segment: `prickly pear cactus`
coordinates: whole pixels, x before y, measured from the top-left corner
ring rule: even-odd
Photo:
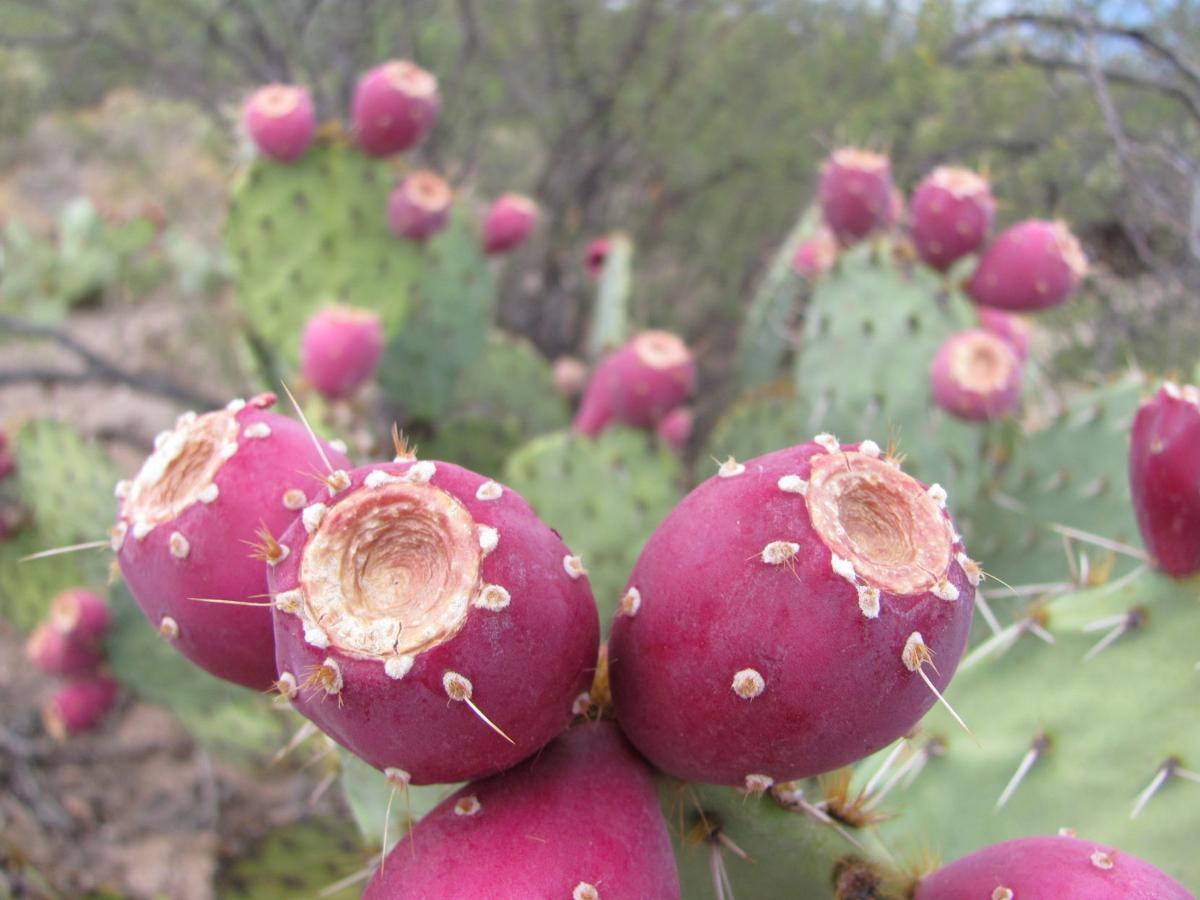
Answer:
[[[621,232],[611,236],[607,255],[600,280],[585,350],[588,359],[594,361],[607,352],[623,344],[629,338],[629,306],[632,276],[633,244],[628,236]]]
[[[719,419],[708,439],[706,446],[708,457],[722,461],[731,455],[738,459],[747,459],[807,440],[811,437],[796,394],[790,383],[777,383],[754,391],[736,401]]]
[[[391,234],[387,224],[387,199],[397,174],[392,165],[365,157],[339,135],[326,134],[295,164],[283,165],[260,158],[241,173],[234,187],[225,232],[226,244],[234,265],[237,302],[252,332],[291,369],[296,365],[302,328],[311,314],[323,304],[338,302],[374,310],[382,315],[387,336],[397,335],[409,308],[409,298],[424,268],[422,249]]]
[[[795,383],[802,411],[801,421],[807,432],[829,431],[849,441],[870,437],[882,445],[894,443],[905,456],[905,469],[920,480],[940,483],[950,491],[952,500],[973,496],[981,479],[985,428],[954,420],[931,403],[928,372],[937,349],[948,336],[973,324],[970,306],[959,294],[947,292],[928,270],[873,258],[872,248],[862,247],[842,255],[835,269],[819,281],[808,307],[795,369]]]
[[[257,846],[223,870],[218,885],[219,895],[232,900],[285,900],[299,896],[318,896],[332,900],[354,900],[361,895],[361,883],[350,884],[338,890],[331,890],[364,863],[363,850],[351,833],[346,833],[343,821],[314,819],[270,831]]]
[[[504,480],[529,501],[540,517],[559,532],[569,547],[583,558],[600,611],[602,626],[606,631],[627,578],[645,541],[681,496],[679,463],[671,453],[655,445],[641,432],[613,428],[592,439],[564,432],[546,435],[519,449],[505,464]]]
[[[339,749],[336,755],[342,790],[360,833],[371,847],[378,851],[383,845],[386,820],[386,841],[388,850],[422,817],[457,789],[458,785],[435,785],[398,787],[394,795],[385,775],[347,751]]]

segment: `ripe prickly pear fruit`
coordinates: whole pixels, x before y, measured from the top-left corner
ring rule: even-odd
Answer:
[[[277,540],[311,498],[325,489],[313,478],[328,469],[301,423],[266,410],[276,402],[273,394],[263,394],[248,401],[235,400],[224,409],[200,415],[185,413],[171,430],[159,434],[153,451],[133,480],[116,486],[121,508],[112,535],[113,548],[128,588],[151,624],[188,659],[215,676],[258,690],[270,689],[275,680],[273,638],[266,572],[289,552]],[[326,444],[323,453],[337,470],[349,468],[349,460]],[[217,599],[223,603],[201,602],[195,598]]]
[[[495,200],[489,209],[484,223],[483,244],[484,251],[490,255],[506,253],[512,250],[525,241],[534,229],[538,216],[538,208],[535,202],[529,198],[515,193],[506,193]]]
[[[614,724],[604,722],[577,725],[548,746],[545,751],[518,768],[463,787],[433,810],[393,849],[365,891],[364,900],[456,900],[463,897],[558,898],[565,900],[671,900],[681,893],[667,826],[658,806],[651,772],[629,747]]]
[[[739,463],[731,458],[681,502],[651,536],[630,576],[609,639],[609,677],[618,720],[633,744],[658,768],[689,781],[743,785],[752,790],[832,770],[874,753],[911,729],[948,683],[966,646],[980,569],[967,555],[945,507],[946,493],[939,485],[927,487],[909,476],[871,440],[844,446],[824,433],[810,442]]]
[[[887,227],[892,220],[893,204],[890,162],[886,156],[857,148],[843,148],[834,152],[823,166],[819,189],[819,200],[825,222],[842,245],[849,245],[861,240],[874,231]]]
[[[1133,422],[1129,466],[1130,484],[1135,513],[1146,548],[1164,571],[1175,577],[1184,577],[1200,570],[1200,460],[1195,451],[1200,435],[1200,390],[1191,385],[1179,386],[1168,381],[1155,395],[1141,405]]]
[[[435,123],[440,112],[441,101],[436,77],[411,61],[392,60],[373,68],[360,78],[353,96],[351,114],[352,126],[359,145],[366,154],[377,157],[387,156],[408,150],[423,139]]]
[[[588,384],[573,426],[578,431],[593,437],[610,424],[623,424],[646,429],[653,429],[665,415],[685,401],[695,391],[696,367],[693,356],[681,338],[667,331],[646,331],[637,335],[628,343],[601,361]]]
[[[822,227],[815,236],[803,242],[797,247],[791,262],[792,270],[798,275],[813,282],[831,269],[837,260],[838,246],[832,232]]]
[[[404,781],[419,784],[461,781],[499,772],[540,749],[570,724],[574,700],[590,685],[599,642],[598,616],[583,564],[515,491],[459,466],[401,457],[404,461],[353,469],[335,492],[323,491],[279,540],[291,552],[269,571],[280,686],[296,708],[342,745],[380,770],[402,772]]]
[[[96,642],[87,640],[77,633],[60,631],[48,623],[43,623],[32,632],[26,644],[26,656],[39,670],[48,675],[68,677],[84,676],[96,671],[102,661],[101,652]]]
[[[111,613],[107,602],[100,596],[83,588],[72,588],[58,594],[51,603],[48,622],[51,627],[64,634],[74,635],[87,644],[97,645],[103,640],[111,624]]]
[[[995,209],[995,202],[988,183],[983,177],[968,169],[955,167],[938,167],[921,182],[913,194],[910,210],[910,232],[920,258],[937,271],[944,272],[956,261],[979,248],[990,231]]]
[[[656,431],[659,438],[674,451],[682,452],[691,436],[694,424],[694,417],[692,411],[685,407],[678,407],[666,415],[658,424]]]
[[[395,189],[389,197],[388,212],[389,226],[396,235],[422,243],[443,230],[448,223],[453,194],[447,182],[436,173],[428,170],[422,170],[409,175]]]
[[[1023,378],[1021,361],[1010,344],[991,332],[980,329],[972,329],[954,334],[941,345],[931,366],[931,383],[933,397],[938,406],[957,417],[969,421],[983,421],[996,419],[1012,414],[1018,407]]]
[[[572,399],[581,394],[587,382],[588,374],[587,365],[580,359],[570,356],[560,356],[554,362],[552,372],[554,384],[557,389],[565,398]]]
[[[999,337],[1010,345],[1019,360],[1024,362],[1028,355],[1032,331],[1032,327],[1027,319],[1018,315],[987,307],[976,307],[977,318],[981,328]]]
[[[962,900],[969,897],[987,900],[1056,900],[1060,898],[1086,898],[1090,900],[1195,900],[1192,894],[1167,874],[1139,858],[1105,845],[1062,835],[1025,837],[998,843],[969,854],[921,879],[913,895],[916,900]]]
[[[243,109],[244,126],[258,149],[263,155],[278,162],[289,163],[300,159],[312,143],[315,132],[315,114],[313,102],[307,88],[298,85],[270,84],[258,89],[248,98]]]
[[[599,278],[603,270],[610,248],[610,239],[606,237],[598,237],[588,243],[585,253],[585,267],[589,276],[594,279]]]
[[[94,676],[71,681],[59,687],[42,707],[43,727],[48,734],[60,741],[95,728],[115,705],[118,689],[117,682],[107,676]]]
[[[987,247],[974,272],[965,286],[967,292],[978,304],[1014,311],[1035,311],[1063,303],[1075,291],[1087,270],[1087,260],[1078,241],[1063,221],[1025,220],[1000,233]]]
[[[344,306],[330,306],[315,313],[306,324],[301,343],[301,369],[304,379],[327,399],[339,399],[351,394],[374,376],[384,348],[383,328],[380,316],[373,311]]]

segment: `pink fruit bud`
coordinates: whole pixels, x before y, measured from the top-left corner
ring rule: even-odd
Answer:
[[[1200,570],[1200,456],[1196,452],[1200,436],[1200,390],[1190,385],[1181,386],[1168,382],[1153,397],[1142,404],[1133,422],[1129,466],[1130,484],[1135,513],[1145,546],[1164,571],[1175,577],[1184,577]]]
[[[1013,350],[1019,360],[1023,362],[1027,358],[1032,332],[1032,327],[1026,318],[988,307],[978,306],[976,312],[980,327],[1007,342]]]
[[[821,228],[816,235],[800,244],[791,261],[792,270],[799,276],[814,281],[831,269],[837,260],[838,246],[832,232],[825,228]]]
[[[158,435],[153,452],[132,482],[119,483],[120,512],[111,537],[123,577],[143,613],[168,641],[193,662],[218,677],[262,691],[275,682],[273,638],[266,572],[291,552],[278,538],[312,499],[329,493],[320,476],[337,485],[341,477],[328,471],[349,469],[349,461],[326,443],[322,445],[324,460],[301,423],[266,410],[276,401],[271,393],[199,416],[187,412],[177,420],[175,428]]]
[[[963,857],[920,880],[914,895],[915,900],[964,900],[969,897],[984,900],[1038,900],[1042,898],[1077,898],[1091,900],[1133,900],[1139,898],[1158,900],[1195,900],[1192,894],[1170,876],[1141,859],[1107,845],[1065,836],[1037,836],[1014,839],[989,846]]]
[[[62,633],[75,636],[83,642],[95,645],[102,641],[111,624],[111,614],[107,602],[97,594],[82,588],[73,588],[62,592],[52,601],[49,614],[49,624],[56,630]]]
[[[610,248],[610,240],[606,237],[598,237],[588,243],[585,254],[585,267],[588,275],[595,280],[601,276]]]
[[[975,329],[956,333],[941,345],[931,366],[931,382],[933,397],[938,406],[959,418],[971,421],[991,420],[1012,414],[1018,407],[1023,377],[1021,362],[1013,348],[1003,339],[987,331]]]
[[[424,241],[443,230],[448,222],[453,195],[447,182],[433,171],[423,170],[409,175],[389,196],[388,212],[389,226],[396,235],[416,241]]]
[[[15,459],[9,451],[5,450],[0,450],[0,481],[6,479],[16,471],[16,464]]]
[[[582,393],[587,381],[588,373],[587,365],[580,359],[569,356],[561,356],[554,361],[553,368],[553,379],[556,387],[561,394],[568,399],[572,399]]]
[[[946,491],[911,479],[871,441],[841,446],[833,436],[822,433],[811,442],[739,463],[731,458],[681,502],[651,536],[633,570],[611,631],[608,673],[620,725],[636,747],[660,769],[685,780],[749,786],[808,777],[860,760],[909,731],[936,700],[930,686],[946,687],[967,643],[980,568],[968,558],[945,507]]]
[[[938,271],[945,271],[956,261],[979,248],[989,233],[995,209],[995,203],[986,180],[974,172],[964,168],[938,167],[924,179],[912,195],[910,231],[918,253],[927,264]]]
[[[352,103],[351,117],[358,144],[370,156],[387,156],[405,151],[422,140],[437,120],[441,104],[436,77],[408,60],[393,60],[370,70],[358,82]]]
[[[312,143],[315,131],[315,115],[313,103],[308,89],[298,85],[272,84],[257,89],[248,99],[243,110],[243,118],[246,129],[260,152],[265,156],[279,162],[290,163],[302,157]]]
[[[843,245],[849,245],[861,240],[874,231],[886,227],[892,219],[893,204],[890,162],[886,156],[855,148],[843,148],[836,151],[823,166],[819,189],[819,198],[825,222]]]
[[[512,193],[506,193],[494,201],[487,214],[484,225],[483,247],[487,254],[500,254],[510,251],[525,241],[534,229],[538,216],[538,206],[528,197]]]
[[[117,698],[118,686],[113,679],[101,675],[72,681],[58,688],[42,708],[43,727],[48,734],[59,741],[96,728],[113,707]]]
[[[374,376],[384,348],[382,322],[377,312],[344,306],[332,306],[319,311],[309,319],[302,337],[301,354],[301,370],[306,381],[327,399],[338,399],[351,394]]]
[[[593,437],[613,422],[651,430],[669,412],[685,401],[695,390],[696,368],[693,356],[681,338],[667,331],[646,331],[634,337],[628,344],[609,355],[600,363],[588,384],[573,428]]]
[[[693,430],[694,418],[690,409],[679,407],[667,414],[659,423],[656,430],[657,435],[673,450],[680,452],[685,448]]]
[[[392,900],[402,897],[442,900],[465,898],[561,898],[565,900],[678,900],[680,887],[667,827],[659,808],[650,771],[630,749],[614,724],[598,722],[574,727],[537,756],[517,768],[460,789],[428,814],[392,851],[367,888],[363,900]]]
[[[1075,291],[1087,270],[1087,260],[1077,240],[1062,221],[1026,220],[1011,227],[996,237],[987,247],[976,269],[965,286],[969,294],[978,304],[1016,311],[1035,311],[1062,303]]]
[[[337,492],[319,497],[280,539],[291,553],[270,570],[279,681],[298,710],[341,744],[376,768],[402,770],[413,784],[455,782],[502,771],[538,750],[570,724],[574,699],[590,685],[598,651],[598,617],[584,566],[517,493],[489,479],[449,463],[411,460],[355,469]]]
[[[26,656],[39,670],[48,675],[71,677],[87,675],[95,671],[103,660],[97,643],[85,639],[79,634],[62,632],[47,624],[42,624],[32,632],[26,644]]]

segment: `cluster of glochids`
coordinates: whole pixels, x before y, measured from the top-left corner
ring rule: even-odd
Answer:
[[[832,154],[823,167],[818,193],[824,225],[816,235],[798,246],[791,264],[797,275],[811,281],[818,279],[833,267],[841,250],[888,230],[906,236],[919,259],[941,274],[979,251],[973,271],[962,285],[967,296],[976,304],[979,326],[953,335],[939,349],[929,371],[934,402],[954,416],[975,422],[1013,415],[1019,404],[1031,326],[1019,313],[1035,312],[1061,304],[1073,294],[1088,269],[1081,247],[1064,222],[1033,219],[1018,222],[988,241],[996,205],[986,178],[970,169],[945,166],[936,168],[919,183],[908,202],[893,183],[889,159],[885,155],[856,148],[843,148]]]
[[[117,698],[117,682],[104,671],[104,641],[111,623],[111,616],[106,600],[84,588],[73,588],[62,592],[51,601],[47,618],[28,636],[26,654],[31,663],[43,673],[62,680],[42,706],[42,718],[46,732],[58,740],[91,730],[100,723],[114,705]]]
[[[166,640],[210,673],[255,689],[275,690],[331,738],[381,771],[395,791],[414,784],[470,782],[421,821],[384,862],[368,888],[370,897],[533,896],[596,897],[678,896],[678,877],[646,761],[669,776],[785,798],[802,779],[860,760],[907,733],[942,695],[966,646],[981,567],[968,556],[940,486],[919,483],[873,441],[844,444],[830,434],[741,463],[731,458],[684,499],[651,536],[629,577],[605,653],[601,652],[598,616],[584,563],[512,488],[450,463],[417,459],[397,436],[394,460],[357,467],[298,422],[269,410],[275,396],[263,395],[203,415],[185,414],[165,433],[133,481],[118,484],[119,516],[111,538],[123,576],[141,609]],[[1200,568],[1200,554],[1184,538],[1200,526],[1199,464],[1185,450],[1200,423],[1200,392],[1168,384],[1137,415],[1130,469],[1137,512],[1151,551],[1173,575]],[[921,880],[916,897],[939,898],[994,877],[991,897],[1030,896],[1053,866],[1093,890],[1170,882],[1150,867],[1107,846],[1039,838],[1018,852],[992,847]],[[591,721],[599,708],[618,724]]]

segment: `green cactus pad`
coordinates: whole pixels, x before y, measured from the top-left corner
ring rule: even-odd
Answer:
[[[680,466],[674,455],[656,445],[642,432],[610,428],[594,439],[563,432],[546,435],[519,449],[506,463],[504,481],[525,497],[547,524],[558,530],[569,547],[583,558],[600,611],[602,626],[606,632],[628,575],[650,534],[680,499]]]
[[[631,292],[633,245],[628,236],[622,233],[616,233],[610,237],[609,249],[599,283],[585,350],[586,357],[593,362],[606,353],[624,344],[629,337],[629,305]]]
[[[745,460],[808,440],[813,436],[803,420],[800,404],[791,385],[778,383],[755,392],[733,404],[721,417],[713,428],[706,445],[707,455],[713,459],[723,460],[731,455],[740,460]]]
[[[324,890],[340,882],[371,862],[349,823],[340,817],[308,820],[268,832],[258,845],[221,871],[217,887],[219,896],[233,900],[290,900],[297,897],[321,897],[330,900],[354,900],[362,895],[362,881],[330,894]]]
[[[441,785],[409,786],[392,794],[392,786],[381,772],[347,751],[339,749],[340,780],[344,795],[360,833],[370,847],[377,852],[383,843],[385,816],[388,822],[387,831],[388,850],[405,834],[411,826],[457,789],[458,785]]]
[[[108,550],[91,550],[78,554],[21,562],[21,558],[49,548],[45,538],[36,527],[25,527],[0,545],[0,618],[25,631],[32,629],[44,616],[53,597],[63,590],[74,587],[104,585],[103,575],[112,557]]]
[[[423,249],[392,234],[387,225],[387,199],[398,174],[391,164],[367,158],[336,136],[321,137],[301,160],[287,166],[260,158],[242,172],[235,185],[225,231],[226,244],[234,265],[237,303],[257,338],[291,369],[297,364],[300,336],[307,320],[319,307],[336,302],[380,312],[388,337],[398,333],[423,266]]]

